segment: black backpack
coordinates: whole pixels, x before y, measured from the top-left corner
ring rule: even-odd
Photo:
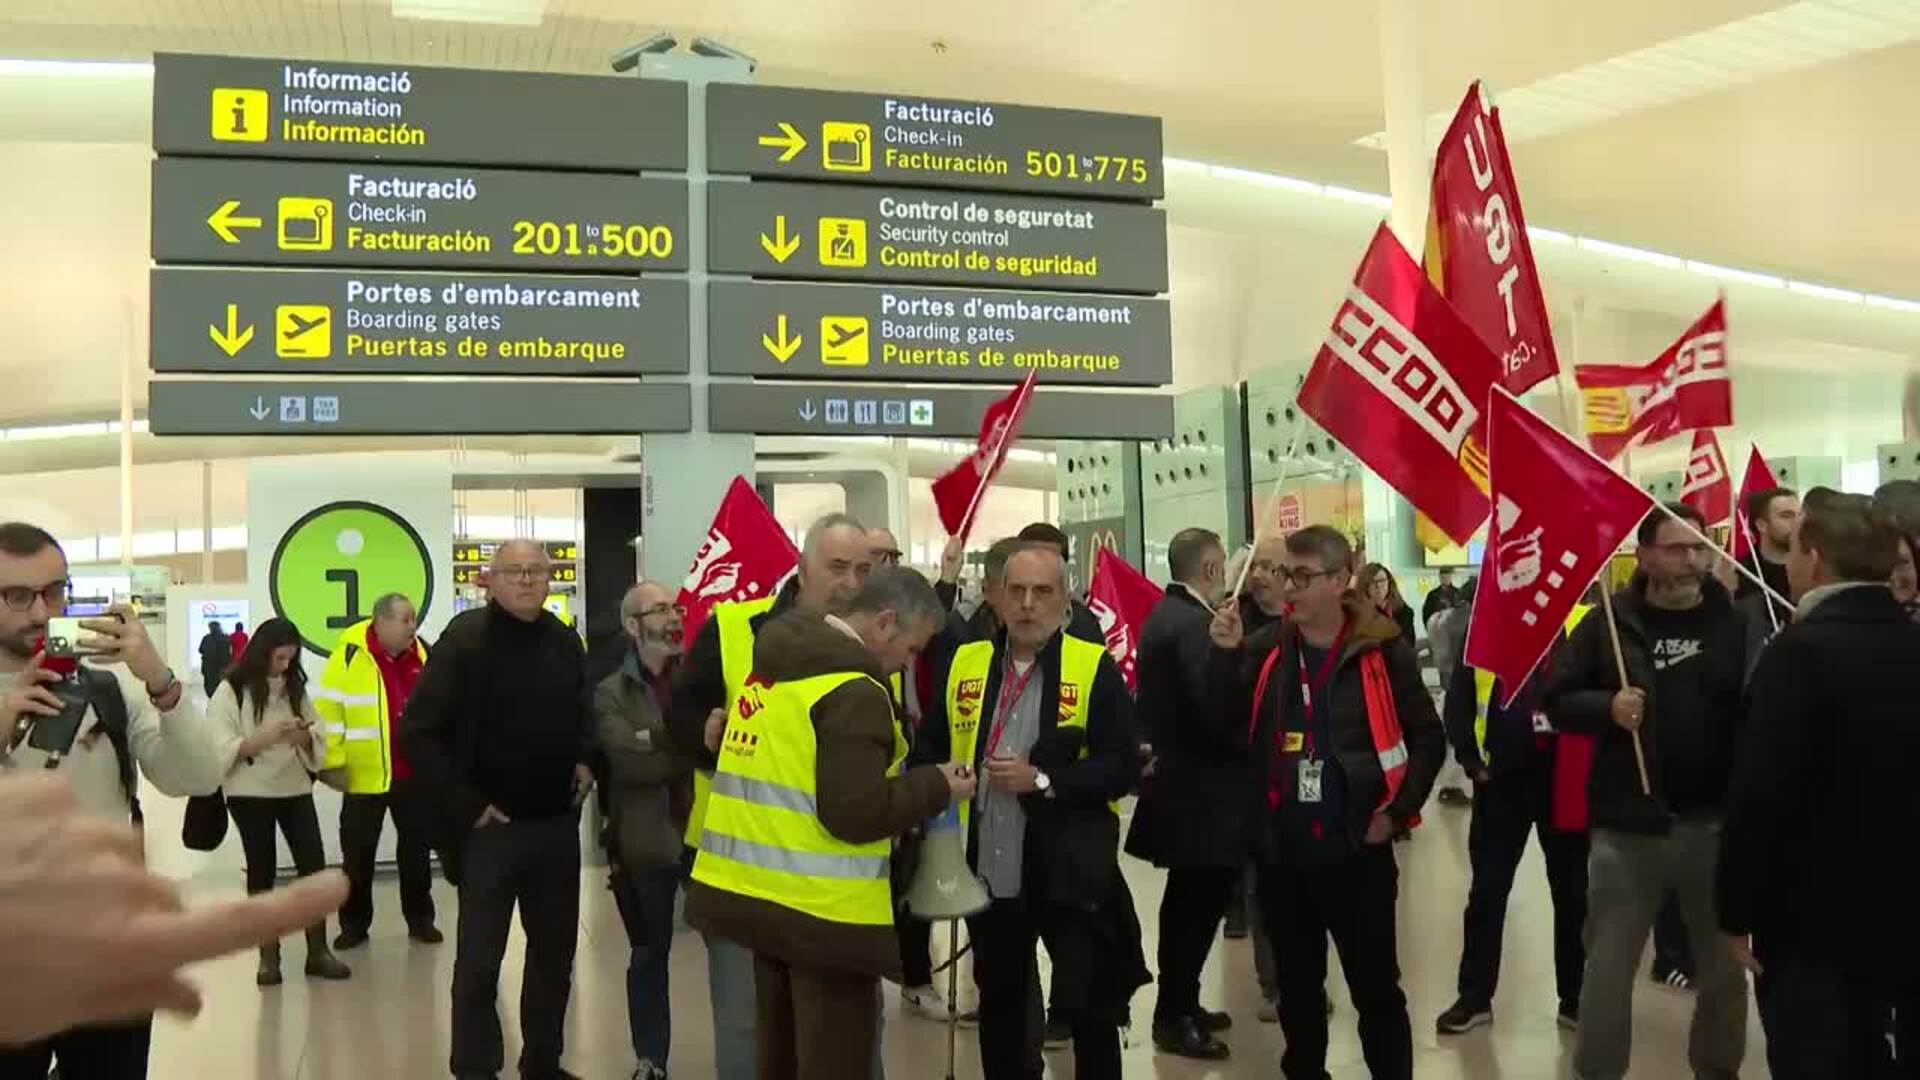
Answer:
[[[131,808],[132,819],[136,824],[144,821],[138,797],[138,780],[135,760],[130,747],[129,714],[119,681],[112,672],[82,667],[77,669],[76,676],[103,732],[115,752],[122,786]]]

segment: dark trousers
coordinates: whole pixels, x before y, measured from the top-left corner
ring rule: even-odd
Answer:
[[[0,1049],[0,1080],[45,1080],[52,1064],[57,1061],[62,1080],[143,1080],[148,1074],[148,1061],[152,1022],[149,1017],[131,1025],[75,1029],[26,1046]]]
[[[1054,911],[1019,898],[995,900],[986,911],[968,919],[980,996],[979,1035],[983,1080],[1040,1080],[1040,1032],[1031,1022],[1030,1011],[1038,984],[1036,947],[1044,924],[1059,947],[1051,953],[1057,961],[1074,964],[1077,974],[1088,971],[1083,965],[1092,959],[1073,939],[1076,918],[1084,924],[1085,914]],[[1072,1030],[1076,1080],[1118,1080],[1120,1073],[1119,1029],[1113,1018],[1077,999],[1063,1011]],[[1088,978],[1089,989],[1097,983]]]
[[[230,796],[226,800],[230,815],[240,836],[246,864],[246,885],[249,895],[269,891],[274,885],[278,867],[277,830],[285,838],[298,874],[304,876],[318,872],[325,867],[325,858],[314,801],[310,793],[291,797],[256,797]]]
[[[768,955],[754,954],[759,1080],[863,1080],[873,1074],[878,1030],[877,977],[841,971],[793,967]]]
[[[1586,917],[1588,834],[1554,829],[1551,824],[1551,776],[1549,770],[1531,770],[1476,785],[1469,840],[1472,879],[1463,921],[1463,945],[1458,977],[1458,998],[1478,1010],[1490,1007],[1497,987],[1508,898],[1530,833],[1536,832],[1542,849],[1554,911],[1554,954],[1558,1001],[1571,1005],[1579,1001],[1585,958],[1582,934]]]
[[[1320,1080],[1324,1075],[1329,1032],[1325,990],[1328,936],[1337,947],[1358,1017],[1358,1031],[1366,1063],[1374,1080],[1412,1080],[1411,1029],[1398,969],[1396,935],[1397,867],[1389,845],[1371,845],[1330,865],[1308,867],[1264,865],[1259,890],[1274,950],[1278,996],[1278,1017],[1285,1041],[1280,1070],[1288,1080]]]
[[[909,988],[929,986],[932,982],[931,959],[931,923],[914,915],[902,908],[895,913],[895,929],[903,967],[903,986]]]
[[[540,1077],[559,1067],[578,931],[580,855],[576,816],[570,815],[542,821],[516,821],[472,830],[465,845],[452,992],[451,1071],[457,1076],[476,1074],[492,1077],[504,1067],[501,1025],[496,1005],[500,969],[516,904],[526,940],[520,1009],[523,1046],[521,1072]]]
[[[1898,996],[1882,993],[1832,968],[1820,958],[1769,952],[1758,938],[1755,947],[1764,973],[1755,981],[1756,1000],[1766,1035],[1769,1068],[1775,1080],[1910,1080],[1920,1076],[1920,994]],[[1895,1031],[1894,1046],[1889,1046],[1889,1030]]]
[[[1157,1026],[1200,1012],[1199,986],[1201,974],[1232,893],[1239,881],[1239,868],[1169,869],[1159,913],[1159,936],[1158,951],[1159,985],[1154,1017]]]
[[[1665,895],[1654,925],[1651,974],[1657,981],[1663,981],[1668,974],[1677,971],[1693,981],[1696,974],[1690,941],[1677,894],[1670,889]]]
[[[611,886],[630,944],[627,987],[630,1033],[636,1058],[664,1068],[668,1064],[671,1041],[670,954],[674,931],[675,898],[685,873],[679,861],[662,866],[633,870],[622,867],[613,871]]]
[[[386,818],[391,811],[397,834],[396,856],[398,865],[402,912],[410,928],[432,926],[437,916],[431,894],[431,852],[432,820],[415,783],[403,780],[385,794],[345,794],[340,813],[340,843],[351,890],[339,916],[343,930],[367,934],[374,916],[372,890],[376,854]],[[458,876],[449,872],[449,881]]]

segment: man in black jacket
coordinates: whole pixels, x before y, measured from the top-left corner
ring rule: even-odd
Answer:
[[[1800,500],[1791,488],[1776,487],[1747,494],[1741,509],[1741,525],[1748,529],[1754,555],[1748,564],[1780,599],[1769,597],[1749,579],[1742,575],[1736,596],[1742,600],[1751,599],[1761,616],[1769,616],[1768,607],[1772,607],[1769,629],[1785,625],[1793,617],[1793,609],[1781,601],[1790,596],[1786,568],[1790,546],[1801,510]]]
[[[1231,1025],[1230,1017],[1201,1008],[1199,979],[1247,851],[1244,833],[1245,753],[1220,753],[1206,716],[1211,696],[1205,683],[1209,657],[1208,624],[1224,589],[1225,552],[1217,533],[1192,527],[1178,532],[1168,544],[1170,584],[1142,627],[1138,652],[1136,709],[1157,759],[1153,776],[1143,787],[1128,842],[1128,852],[1168,871],[1159,916],[1159,984],[1152,1034],[1158,1050],[1186,1057],[1220,1061],[1228,1056],[1228,1046],[1212,1034]]]
[[[1679,503],[1649,515],[1638,531],[1638,574],[1612,601],[1629,683],[1622,689],[1604,615],[1588,618],[1576,629],[1556,659],[1544,698],[1556,728],[1597,736],[1589,787],[1591,843],[1585,973],[1580,1003],[1575,1072],[1585,1080],[1619,1080],[1627,1074],[1631,1056],[1633,980],[1660,902],[1669,888],[1676,893],[1695,959],[1698,982],[1688,1057],[1697,1078],[1734,1078],[1744,1053],[1747,1009],[1745,980],[1725,948],[1718,947],[1712,901],[1713,868],[1739,727],[1747,645],[1746,623],[1709,570],[1715,551],[1674,517],[1702,526],[1700,513]],[[1636,759],[1644,755],[1646,787]]]
[[[1072,567],[1071,539],[1058,527],[1046,522],[1035,522],[1023,528],[1017,535],[1016,539],[1023,542],[1044,544],[1056,548],[1065,564]],[[1104,642],[1104,636],[1097,617],[1078,596],[1071,596],[1067,632],[1090,642]]]
[[[1920,936],[1914,929],[1920,882],[1911,850],[1920,822],[1914,775],[1920,770],[1920,729],[1907,719],[1920,695],[1920,628],[1908,620],[1886,585],[1901,535],[1868,498],[1817,488],[1809,492],[1786,565],[1799,617],[1766,648],[1751,681],[1745,730],[1728,800],[1716,889],[1719,920],[1737,958],[1752,972],[1775,1080],[1912,1076],[1920,1049]],[[1890,1068],[1886,1036],[1889,1011],[1898,1016],[1898,1069]]]
[[[530,1080],[571,1080],[562,1066],[563,1035],[579,921],[578,808],[590,790],[593,737],[582,643],[572,630],[542,607],[552,571],[542,544],[517,539],[499,548],[490,567],[490,604],[455,617],[432,652],[408,703],[401,727],[404,752],[426,790],[448,812],[449,826],[465,837],[453,988],[451,1071],[457,1077],[495,1077],[504,1066],[502,1035],[496,1004],[500,969],[516,905],[527,940],[521,1002],[522,1042],[520,1074]]]
[[[1072,1032],[1076,1078],[1118,1080],[1121,1074],[1119,1032],[1132,992],[1147,980],[1130,896],[1117,867],[1118,821],[1108,804],[1131,790],[1137,776],[1139,742],[1125,681],[1104,647],[1063,634],[1069,593],[1066,564],[1051,545],[1027,544],[1010,556],[998,594],[1001,632],[991,639],[966,644],[944,659],[912,763],[962,762],[979,770],[979,793],[964,809],[970,862],[985,880],[994,903],[970,921],[981,998],[979,1036],[984,1080],[1040,1080],[1039,1029],[1029,1018],[1036,987],[1036,938],[1046,929],[1055,964],[1071,964],[1080,974],[1055,1002]]]
[[[1411,649],[1393,622],[1350,594],[1352,548],[1343,535],[1328,526],[1313,526],[1287,537],[1285,563],[1278,572],[1293,612],[1288,620],[1246,638],[1237,609],[1225,605],[1210,627],[1209,684],[1216,694],[1210,714],[1223,750],[1251,750],[1254,782],[1243,789],[1264,835],[1256,842],[1264,915],[1272,938],[1279,983],[1278,1015],[1286,1043],[1280,1070],[1290,1080],[1319,1080],[1325,1075],[1328,1019],[1325,990],[1327,937],[1337,945],[1355,1006],[1364,1056],[1374,1080],[1412,1080],[1412,1041],[1396,948],[1397,873],[1391,838],[1415,822],[1443,759],[1445,739]]]
[[[1474,798],[1468,846],[1472,877],[1465,913],[1456,1002],[1435,1021],[1439,1034],[1458,1034],[1492,1022],[1492,1002],[1497,987],[1508,899],[1530,833],[1538,831],[1553,907],[1555,969],[1561,1027],[1576,1028],[1585,955],[1581,937],[1586,917],[1588,833],[1558,829],[1551,821],[1558,736],[1540,702],[1540,677],[1529,677],[1509,703],[1502,705],[1507,689],[1497,678],[1463,663],[1457,666],[1445,696],[1443,718],[1456,759],[1474,783]]]

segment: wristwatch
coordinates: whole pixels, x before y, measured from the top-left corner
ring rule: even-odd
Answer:
[[[160,699],[165,697],[178,685],[179,681],[173,670],[169,667],[166,671],[157,691],[150,686],[146,687],[150,701],[156,702]]]
[[[1044,771],[1036,770],[1034,779],[1035,789],[1045,797],[1052,798],[1053,792],[1050,777]]]

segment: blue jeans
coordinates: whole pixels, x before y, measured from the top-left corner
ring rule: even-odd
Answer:
[[[704,935],[708,956],[708,967],[714,1031],[716,1080],[756,1080],[758,1071],[757,1054],[757,999],[755,965],[753,953],[735,942],[712,935]]]
[[[671,1034],[669,958],[674,930],[675,895],[684,876],[680,863],[633,872],[615,870],[612,888],[631,946],[627,978],[629,1021],[633,1047],[637,1058],[664,1067],[668,1064]]]

